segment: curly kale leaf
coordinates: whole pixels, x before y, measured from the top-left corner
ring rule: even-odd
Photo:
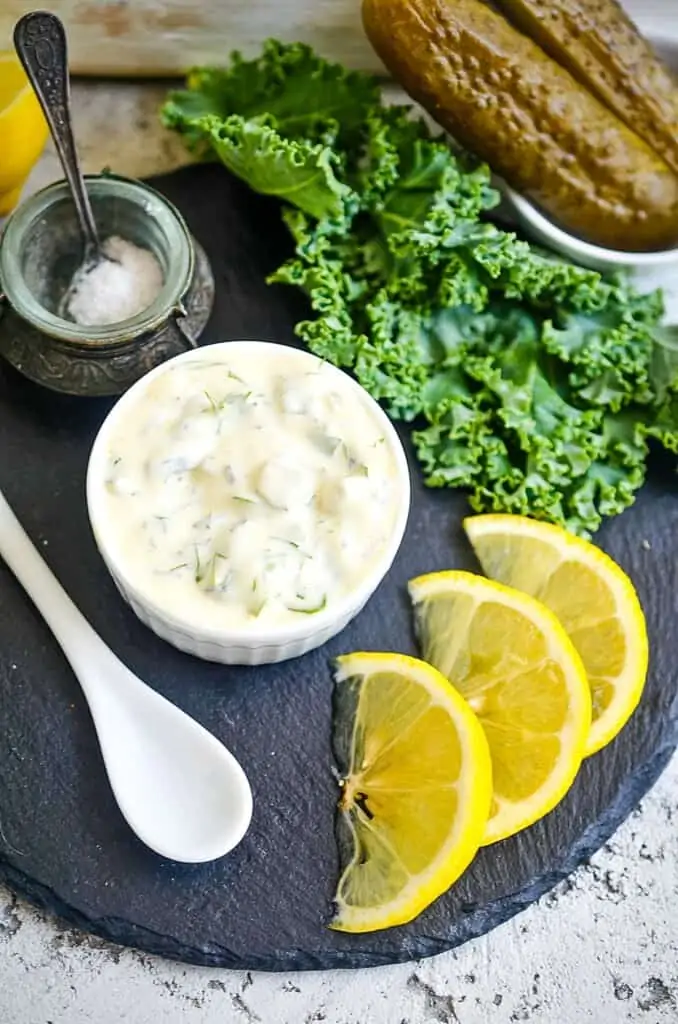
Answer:
[[[675,389],[678,382],[678,327],[671,327],[659,326],[653,328],[651,338],[651,349],[649,363],[649,378],[652,394],[658,403],[664,403]]]
[[[428,485],[467,488],[474,509],[516,512],[558,522],[583,535],[593,533],[603,518],[627,508],[643,481],[650,439],[678,453],[678,333],[661,327],[661,295],[637,296],[622,277],[608,280],[530,244],[486,219],[498,201],[487,167],[454,150],[406,108],[382,105],[374,79],[323,61],[306,46],[269,41],[258,59],[246,61],[236,54],[228,68],[194,70],[185,90],[172,93],[162,111],[163,122],[181,132],[190,146],[207,151],[258,192],[279,197],[295,252],[270,278],[304,290],[314,316],[296,325],[298,335],[319,356],[349,370],[392,416],[414,422],[413,440]]]
[[[223,121],[213,118],[206,119],[204,129],[214,151],[227,168],[258,192],[277,197],[290,203],[316,218],[340,222],[350,214],[356,203],[353,193],[337,176],[337,160],[331,149],[319,144],[284,138],[274,129],[265,124],[248,122],[236,115]]]
[[[328,145],[338,143],[352,145],[369,109],[379,103],[379,92],[376,79],[364,74],[349,72],[340,65],[327,62],[315,54],[310,47],[300,43],[286,44],[269,39],[263,46],[262,54],[254,60],[244,60],[238,52],[232,54],[228,68],[196,68],[189,74],[186,89],[171,92],[160,113],[164,123],[177,130],[190,133],[195,123],[210,114],[224,120],[236,114],[251,123],[263,121],[275,128],[284,138],[318,142]]]
[[[625,288],[612,288],[607,304],[598,311],[558,310],[553,320],[544,323],[543,343],[547,350],[560,358],[569,368],[569,385],[588,403],[617,410],[630,403],[648,404],[661,393],[662,385],[660,379],[662,368],[658,360],[653,371],[652,364],[659,319],[662,311],[661,296],[637,296]]]

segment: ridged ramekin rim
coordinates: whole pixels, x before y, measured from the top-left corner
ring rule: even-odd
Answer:
[[[383,554],[357,587],[345,594],[334,604],[304,622],[265,628],[238,630],[216,627],[198,627],[173,615],[139,591],[129,579],[107,542],[97,511],[104,484],[102,469],[104,465],[106,440],[118,420],[155,377],[159,376],[171,366],[181,361],[190,361],[213,357],[215,351],[234,346],[264,346],[278,351],[286,349],[317,362],[318,358],[308,351],[277,343],[252,339],[242,339],[208,345],[174,357],[152,370],[137,382],[117,401],[100,426],[90,451],[86,479],[86,502],[90,524],[98,550],[109,573],[115,579],[127,602],[137,614],[131,596],[152,617],[160,620],[169,628],[191,638],[222,645],[258,649],[305,641],[331,627],[332,623],[346,619],[346,625],[369,600],[389,571],[402,544],[409,516],[411,500],[411,484],[408,464],[403,446],[393,425],[377,402],[350,376],[324,360],[320,360],[350,388],[371,411],[386,437],[397,468],[397,513],[388,544]]]

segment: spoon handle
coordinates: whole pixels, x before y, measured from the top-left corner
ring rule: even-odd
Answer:
[[[37,10],[20,18],[14,29],[14,41],[16,52],[33,87],[44,112],[56,149],[75,201],[78,217],[85,239],[86,249],[99,249],[97,229],[80,167],[72,129],[66,36],[63,24],[55,14]]]
[[[0,555],[17,578],[40,612],[57,640],[89,699],[94,696],[88,685],[86,667],[92,665],[93,659],[111,659],[115,658],[65,592],[32,543],[0,490]]]

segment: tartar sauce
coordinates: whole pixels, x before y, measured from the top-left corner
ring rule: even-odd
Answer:
[[[383,426],[358,392],[332,367],[297,350],[269,350],[259,361],[237,348],[231,355],[180,361],[153,378],[108,436],[105,507],[110,543],[131,584],[145,597],[182,621],[210,627],[243,628],[285,623],[317,613],[355,587],[384,552],[398,512],[397,469],[394,454],[382,432]]]

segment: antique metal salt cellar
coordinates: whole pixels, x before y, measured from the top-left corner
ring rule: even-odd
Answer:
[[[155,301],[138,315],[123,322],[102,326],[81,326],[58,315],[60,301],[82,259],[81,233],[67,184],[59,181],[28,198],[11,216],[0,239],[0,353],[24,375],[52,389],[76,395],[119,395],[156,364],[195,346],[210,314],[214,297],[214,279],[205,253],[192,237],[182,217],[169,201],[144,183],[111,175],[87,176],[86,184],[101,237],[118,235],[154,253],[163,271],[164,284]]]
[[[32,196],[12,214],[0,239],[0,352],[24,375],[55,390],[77,395],[114,395],[122,392],[153,366],[194,346],[209,317],[214,297],[214,281],[205,252],[193,240],[181,215],[166,199],[146,184],[110,174],[82,177],[71,125],[66,33],[60,20],[51,12],[39,11],[24,15],[15,26],[15,47],[44,111],[66,178]],[[134,317],[103,326],[81,326],[62,316],[62,301],[77,270],[90,270],[105,258],[99,240],[117,236],[153,253],[162,270],[163,286],[154,301]]]

